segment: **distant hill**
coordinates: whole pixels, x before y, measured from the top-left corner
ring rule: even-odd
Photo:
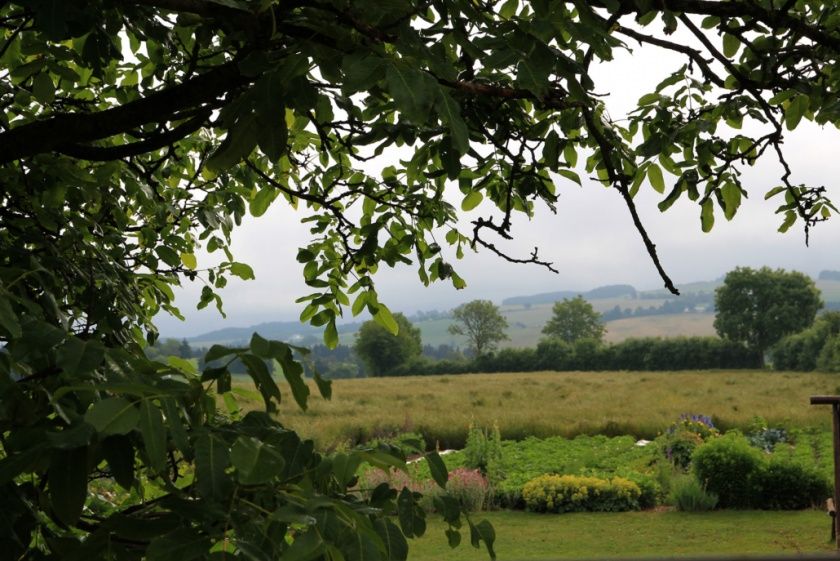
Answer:
[[[636,290],[632,285],[609,285],[603,286],[587,291],[561,291],[537,294],[528,296],[518,296],[505,299],[502,304],[507,306],[522,305],[532,305],[549,304],[566,299],[574,298],[579,295],[583,296],[587,300],[624,297],[635,298],[637,294]]]
[[[323,327],[316,327],[296,321],[288,321],[286,322],[270,322],[244,327],[231,327],[213,331],[186,339],[192,346],[209,346],[213,344],[231,344],[249,341],[255,331],[265,338],[286,341],[292,343],[309,339],[320,340],[323,332]],[[348,335],[358,330],[360,323],[338,324],[339,335]]]
[[[818,280],[833,281],[840,281],[840,271],[834,270],[822,270],[818,276]]]
[[[510,326],[508,333],[511,338],[501,346],[519,347],[536,345],[542,335],[540,331],[550,317],[553,303],[564,298],[573,298],[580,294],[609,319],[619,316],[624,318],[608,322],[608,339],[614,342],[632,336],[657,335],[707,335],[714,332],[711,328],[714,290],[722,284],[722,278],[718,280],[680,284],[679,289],[693,305],[689,313],[671,313],[672,304],[679,304],[681,300],[662,289],[639,291],[632,286],[624,284],[603,286],[587,291],[560,291],[511,297],[503,300],[502,311]],[[233,345],[247,343],[253,333],[257,332],[264,337],[308,346],[322,342],[323,329],[294,321],[271,322],[245,327],[231,327],[210,332],[186,339],[193,347],[208,347],[214,344]],[[448,328],[452,321],[448,310],[414,313],[409,319],[421,330],[424,344],[465,347],[466,340],[448,333]],[[840,280],[832,280],[831,271],[824,271],[816,282],[828,310],[840,309]],[[361,321],[337,325],[342,344],[353,344],[353,334],[359,329]]]

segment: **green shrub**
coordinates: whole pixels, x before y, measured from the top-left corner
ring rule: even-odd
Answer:
[[[714,509],[718,502],[718,498],[714,493],[708,492],[698,480],[694,476],[688,475],[681,475],[674,478],[670,483],[669,503],[676,507],[680,511],[693,512],[708,511]]]
[[[748,508],[754,504],[753,490],[755,482],[762,472],[765,461],[761,452],[749,445],[748,441],[740,433],[729,433],[721,437],[710,440],[695,450],[692,463],[695,475],[708,491],[716,494],[719,499],[719,506],[723,508]]]
[[[641,492],[638,485],[626,479],[618,477],[609,480],[594,477],[546,474],[538,477],[525,484],[522,493],[527,508],[532,511],[557,513],[570,512],[615,512],[639,509],[639,499]]]
[[[657,443],[663,456],[676,467],[682,470],[689,468],[694,450],[709,438],[719,436],[719,432],[715,427],[710,417],[702,415],[694,415],[684,414],[657,439]]]
[[[816,369],[825,372],[840,372],[840,335],[834,335],[826,339],[825,343],[822,348],[817,359]]]
[[[497,480],[501,478],[501,473],[496,473],[500,468],[500,464],[502,460],[502,448],[500,432],[497,423],[491,430],[477,426],[471,423],[469,427],[464,453],[466,467],[479,470],[486,475],[493,473]]]
[[[632,472],[622,472],[621,476],[636,484],[640,490],[640,495],[638,499],[639,508],[643,510],[656,507],[659,501],[662,491],[661,487],[654,476]]]
[[[783,370],[811,371],[815,370],[835,372],[840,370],[840,355],[838,347],[838,334],[840,334],[840,312],[833,311],[821,314],[809,328],[784,338],[775,345],[771,351],[773,369]]]
[[[822,503],[833,492],[829,481],[812,468],[808,468],[800,464],[784,460],[772,459],[754,481],[755,506],[766,509],[781,510],[790,510],[808,508]]]

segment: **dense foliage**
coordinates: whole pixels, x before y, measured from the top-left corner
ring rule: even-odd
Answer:
[[[840,370],[840,355],[835,350],[840,339],[840,312],[832,311],[819,315],[813,325],[805,329],[781,339],[771,350],[773,369],[781,370],[811,371],[815,370],[836,372]]]
[[[763,359],[764,353],[784,336],[803,330],[812,324],[817,312],[823,305],[819,291],[810,277],[796,271],[772,270],[766,267],[756,270],[746,267],[734,269],[725,276],[723,285],[715,290],[716,315],[714,325],[717,332],[721,337],[744,344]]]
[[[494,350],[499,342],[509,338],[505,331],[508,326],[507,321],[501,314],[498,307],[488,300],[474,300],[455,308],[452,312],[453,324],[448,327],[449,333],[466,337],[468,344],[468,348],[474,356],[479,357]]]
[[[400,367],[420,355],[422,348],[421,332],[400,312],[392,316],[398,328],[396,335],[372,319],[363,323],[356,335],[356,339],[353,348],[356,354],[366,365],[368,374],[372,376],[380,376],[391,375]]]
[[[512,237],[513,212],[531,216],[536,204],[556,205],[558,185],[580,182],[577,165],[621,197],[665,286],[676,292],[639,217],[633,197],[645,182],[664,195],[662,211],[684,198],[697,204],[703,230],[712,229],[716,213],[732,219],[746,193],[738,171],[769,152],[784,165],[779,184],[766,194],[781,200],[782,231],[800,219],[806,230],[834,212],[823,187],[797,184],[784,157],[783,134],[807,118],[823,125],[840,121],[835,63],[840,45],[835,2],[621,0],[484,4],[465,0],[340,0],[15,0],[0,3],[0,336],[6,352],[0,354],[0,494],[4,508],[3,553],[17,559],[109,558],[189,561],[214,557],[309,559],[405,559],[405,537],[422,534],[424,526],[413,494],[382,489],[365,500],[350,492],[359,463],[402,464],[399,457],[368,450],[325,458],[275,417],[282,394],[305,408],[308,391],[292,347],[256,337],[240,349],[211,348],[202,373],[182,359],[150,360],[142,348],[157,337],[155,314],[177,314],[172,287],[185,280],[203,283],[199,306],[221,306],[220,292],[231,276],[250,280],[253,270],[230,254],[230,234],[247,213],[261,217],[272,203],[305,208],[313,239],[296,255],[312,293],[302,298],[302,320],[324,328],[325,344],[337,345],[336,317],[366,311],[394,334],[399,325],[375,292],[373,275],[380,266],[416,262],[422,283],[440,280],[466,285],[451,264],[469,247],[483,247],[515,262],[542,263],[536,251],[524,257],[506,255],[495,243]],[[591,72],[592,65],[638,43],[679,53],[687,64],[667,73],[630,116],[609,116]],[[264,411],[240,417],[226,361],[241,361],[264,398]],[[486,201],[490,214],[474,218],[468,231],[445,195],[448,186],[465,213]],[[457,502],[439,499],[451,545],[459,543]],[[492,527],[468,522],[471,543],[493,545]],[[121,488],[119,499],[100,510],[95,487]],[[277,362],[290,388],[281,394],[264,361]],[[398,145],[405,148],[398,161],[379,167],[376,156]],[[436,454],[428,456],[440,486],[447,480]],[[675,43],[670,36],[679,28],[694,39],[691,45]],[[764,127],[753,137],[737,132],[742,123]],[[228,410],[217,412],[214,394],[221,395]]]
[[[590,303],[579,295],[574,298],[555,302],[552,309],[552,315],[541,331],[549,338],[555,338],[568,343],[573,343],[582,339],[602,340],[605,332],[604,322],[601,314],[596,311]]]

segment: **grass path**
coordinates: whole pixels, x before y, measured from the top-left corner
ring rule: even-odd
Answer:
[[[612,557],[651,557],[735,554],[774,554],[831,551],[833,546],[829,541],[830,525],[828,516],[819,511],[774,512],[766,511],[720,511],[708,513],[683,513],[672,511],[647,511],[627,513],[589,513],[550,515],[521,512],[490,512],[475,516],[476,521],[486,517],[493,524],[497,531],[496,550],[499,561],[519,561],[565,559],[594,559]],[[460,546],[453,550],[448,547],[443,531],[445,526],[434,516],[430,516],[428,530],[423,538],[410,541],[409,561],[488,561],[487,551],[471,548],[467,531]]]

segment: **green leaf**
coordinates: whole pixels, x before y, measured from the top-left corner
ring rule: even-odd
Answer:
[[[332,386],[331,388],[332,381],[324,378],[315,370],[313,377],[320,394],[324,399],[329,400],[331,399],[332,391]]]
[[[86,422],[94,426],[100,434],[105,435],[126,434],[136,427],[140,418],[140,412],[136,406],[124,398],[112,397],[97,402],[86,412],[84,417]]]
[[[225,443],[212,434],[208,433],[203,433],[196,438],[194,447],[195,451],[196,477],[197,489],[201,495],[208,498],[223,499],[230,489],[231,483],[225,471],[229,464],[229,452]]]
[[[237,121],[229,130],[225,138],[216,151],[211,155],[206,164],[208,169],[215,172],[220,172],[232,167],[238,163],[252,152],[257,143],[258,126],[254,114],[248,114]]]
[[[564,177],[571,180],[580,186],[582,186],[581,180],[578,174],[574,171],[567,169],[560,169],[556,172]]]
[[[555,171],[557,170],[559,164],[560,148],[560,138],[556,131],[552,130],[544,139],[542,156],[546,166]]]
[[[788,130],[794,130],[808,110],[810,105],[810,98],[805,95],[798,95],[793,98],[785,111],[785,123]]]
[[[650,93],[646,94],[639,98],[637,105],[642,106],[650,105],[659,101],[663,97],[659,94],[654,92],[655,93]]]
[[[791,210],[785,211],[785,217],[783,222],[778,229],[779,232],[784,233],[788,231],[791,226],[796,222],[797,216],[795,212]]]
[[[272,202],[276,199],[280,192],[279,190],[269,186],[265,186],[256,193],[249,203],[249,211],[253,217],[260,217],[266,212]]]
[[[364,309],[368,301],[368,291],[361,291],[357,296],[354,301],[351,310],[354,317],[359,315]]]
[[[105,353],[105,348],[103,344],[96,340],[85,341],[76,337],[69,337],[58,349],[56,359],[57,364],[67,374],[74,377],[87,375],[95,370],[101,364],[104,359]]]
[[[365,55],[364,56],[357,53],[353,53],[344,57],[342,64],[345,77],[343,85],[346,89],[353,91],[367,90],[382,78],[383,74],[384,63],[383,59],[377,56]]]
[[[373,317],[375,321],[386,329],[393,335],[398,335],[399,331],[399,326],[390,311],[385,305],[380,303],[376,312]]]
[[[455,548],[459,546],[461,541],[461,534],[456,530],[450,529],[446,529],[445,534],[450,548]]]
[[[480,541],[483,541],[492,561],[497,558],[494,550],[495,532],[493,527],[488,520],[483,520],[477,524],[473,524],[470,520],[469,522],[471,537],[471,542],[474,547],[479,547]]]
[[[243,349],[226,347],[221,345],[213,345],[205,355],[205,363],[213,362],[221,358],[235,354],[245,349]]]
[[[480,191],[470,191],[463,200],[461,206],[462,210],[469,211],[473,209],[481,203],[484,197]]]
[[[326,547],[317,528],[311,528],[304,533],[296,535],[290,547],[284,553],[282,557],[282,561],[307,561],[320,557]]]
[[[258,101],[256,105],[257,137],[257,143],[260,149],[271,161],[276,162],[288,151],[288,143],[289,133],[286,121],[286,109],[283,102],[284,84],[289,78],[283,75],[282,71],[275,71],[264,75],[255,86],[255,90],[258,94]]]
[[[140,402],[140,414],[139,427],[143,438],[143,442],[151,467],[161,476],[166,476],[167,472],[167,461],[166,457],[167,449],[167,436],[163,421],[163,417],[159,408],[154,405],[150,400],[147,399]]]
[[[739,50],[741,45],[740,40],[736,36],[729,33],[723,33],[723,53],[727,58],[731,58],[735,56]]]
[[[155,253],[168,265],[172,267],[178,266],[181,262],[180,258],[178,253],[171,248],[166,246],[160,246],[155,248]]]
[[[775,106],[780,105],[785,101],[786,101],[798,94],[795,90],[784,90],[771,97],[768,103]]]
[[[577,151],[573,142],[567,142],[566,146],[564,147],[563,154],[565,160],[569,167],[574,167],[577,165],[578,157]]]
[[[281,399],[281,394],[264,361],[253,354],[246,353],[239,356],[258,389],[262,395],[268,412],[275,409],[272,399],[280,403]]]
[[[769,190],[765,195],[764,199],[767,200],[787,190],[785,186],[778,186]]]
[[[707,198],[701,205],[701,227],[703,232],[707,233],[711,231],[714,225],[714,204],[711,198]]]
[[[289,385],[294,399],[302,411],[307,409],[308,398],[310,394],[310,390],[303,377],[303,368],[297,363],[287,358],[282,364],[283,374]]]
[[[18,318],[13,309],[8,299],[0,295],[0,326],[11,338],[19,338],[22,334],[22,330]]]
[[[161,401],[165,417],[166,426],[169,428],[172,438],[174,444],[188,459],[192,458],[193,451],[188,439],[187,432],[180,414],[178,401],[173,397],[163,397]]]
[[[33,80],[32,91],[33,95],[38,102],[45,105],[53,102],[55,98],[55,85],[47,72],[42,72],[35,76]]]
[[[429,82],[422,71],[412,68],[406,64],[395,63],[388,66],[386,73],[386,83],[399,111],[411,120],[418,122],[426,122],[429,116],[428,111],[431,104],[432,94]]]
[[[408,488],[404,487],[400,492],[397,499],[397,512],[401,528],[407,538],[420,537],[425,533],[426,525],[425,514],[423,510],[417,503],[412,492]]]
[[[135,451],[129,436],[115,435],[105,438],[102,442],[102,449],[111,474],[116,482],[127,491],[135,484]]]
[[[325,345],[330,349],[334,349],[338,346],[339,339],[334,316],[328,322],[323,335]]]
[[[437,452],[433,451],[427,453],[425,456],[433,479],[441,488],[445,488],[448,480],[448,475],[447,468]]]
[[[735,215],[741,203],[742,196],[741,189],[733,182],[726,182],[721,189],[721,195],[725,204],[724,215],[727,220],[731,220]]]
[[[56,450],[52,453],[47,476],[51,504],[57,518],[63,523],[72,527],[80,518],[87,495],[88,470],[87,465],[88,447],[80,447],[69,450]]]
[[[233,262],[230,265],[230,273],[244,280],[251,280],[255,279],[255,276],[253,270],[249,265],[243,263]]]
[[[146,561],[189,561],[206,556],[212,545],[210,538],[189,527],[181,527],[170,533],[152,540],[146,552]]]
[[[659,193],[663,193],[665,189],[665,183],[661,169],[655,162],[651,162],[647,169],[647,176],[654,190]]]
[[[195,255],[191,253],[180,253],[180,260],[183,265],[192,270],[195,270],[197,267],[197,260]]]
[[[682,192],[683,188],[682,184],[678,182],[672,190],[665,199],[658,204],[659,212],[664,212],[670,208],[676,201],[679,197]]]
[[[240,436],[233,444],[230,454],[230,460],[236,470],[237,479],[244,485],[258,485],[268,482],[282,473],[285,462],[280,454],[271,446],[252,437]]]
[[[452,145],[460,155],[466,154],[469,149],[469,132],[467,126],[462,117],[460,107],[446,90],[440,89],[436,106],[443,122],[448,125],[452,139]]]
[[[386,560],[391,561],[406,561],[408,554],[408,545],[400,529],[392,522],[387,518],[377,518],[374,523],[374,527],[385,547]]]

